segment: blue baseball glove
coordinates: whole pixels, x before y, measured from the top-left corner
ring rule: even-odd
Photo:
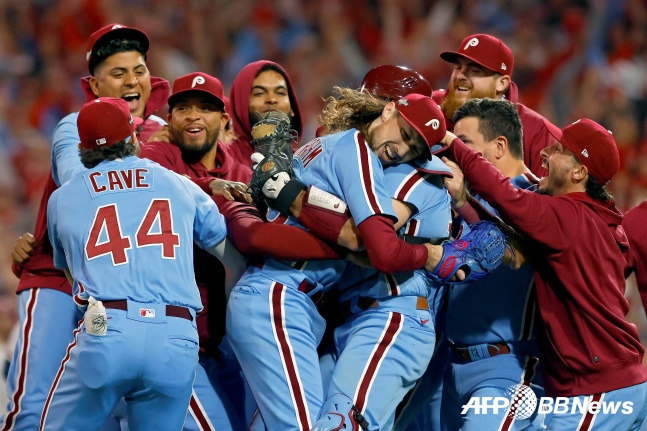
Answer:
[[[443,243],[443,256],[435,269],[431,272],[427,271],[427,276],[437,282],[450,284],[470,282],[484,277],[498,267],[502,261],[506,246],[506,237],[497,224],[487,221],[480,221],[470,225],[470,231],[464,237]],[[464,280],[453,282],[448,282],[460,268],[467,274]]]

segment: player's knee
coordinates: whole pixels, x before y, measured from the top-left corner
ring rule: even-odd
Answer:
[[[321,411],[320,419],[316,422],[311,431],[335,431],[339,430],[350,431],[358,431],[367,429],[367,424],[364,418],[355,408],[350,398],[343,394],[339,393],[328,398],[324,404]]]

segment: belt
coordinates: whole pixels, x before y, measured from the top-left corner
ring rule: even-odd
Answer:
[[[364,311],[371,308],[377,308],[379,305],[379,300],[375,298],[369,297],[360,297],[357,302],[357,306]],[[416,309],[421,310],[429,310],[429,306],[427,298],[423,297],[417,297],[416,305]]]
[[[297,290],[305,294],[310,296],[310,299],[316,304],[322,299],[324,295],[323,290],[320,290],[311,296],[309,294],[318,286],[315,284],[311,283],[305,279],[300,282],[297,288]],[[265,259],[261,257],[255,256],[250,259],[248,263],[253,266],[259,268],[263,268],[265,263]]]
[[[172,305],[166,305],[166,315],[169,316],[183,318],[192,321],[193,318],[188,308],[180,306]],[[103,307],[110,309],[118,309],[128,311],[128,304],[126,300],[112,300],[108,301],[102,301]]]
[[[511,351],[507,343],[490,343],[482,345],[462,346],[452,344],[452,350],[457,358],[464,361],[471,362],[496,356],[503,354],[509,354]],[[484,347],[488,354],[487,356],[483,350]]]

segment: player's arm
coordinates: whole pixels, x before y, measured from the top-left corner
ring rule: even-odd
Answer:
[[[254,254],[281,260],[302,260],[339,259],[344,257],[343,251],[331,245],[307,231],[293,226],[277,223],[266,223],[257,208],[251,205],[239,202],[226,201],[221,199],[216,201],[220,210],[226,220],[228,236],[239,251],[248,254]]]
[[[80,141],[76,122],[77,114],[70,114],[61,120],[56,127],[53,134],[51,155],[52,171],[52,175],[54,180],[59,187],[70,179],[77,173],[85,169],[80,160],[78,150],[78,145]]]
[[[12,270],[17,277],[20,277],[24,266],[30,259],[34,251],[37,241],[31,233],[25,233],[16,240],[11,254],[12,260]]]

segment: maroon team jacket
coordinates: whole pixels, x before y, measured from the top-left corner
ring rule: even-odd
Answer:
[[[625,217],[622,223],[630,243],[630,248],[625,276],[629,276],[631,272],[635,272],[638,287],[644,308],[647,310],[647,226],[644,221],[647,220],[647,200],[643,202],[626,213]]]
[[[526,166],[537,176],[541,178],[546,175],[546,171],[543,167],[540,151],[554,142],[554,138],[550,135],[543,122],[543,117],[535,111],[518,102],[518,89],[515,83],[511,82],[506,98],[514,103],[520,117],[523,128],[523,141],[524,161]],[[440,104],[446,95],[446,90],[438,90],[433,92],[433,99]],[[453,121],[446,117],[446,123],[448,131],[453,131]]]
[[[625,287],[624,274],[628,241],[621,226],[622,214],[613,206],[604,206],[583,193],[573,193],[554,197],[517,189],[493,166],[457,138],[452,144],[449,151],[461,168],[473,189],[499,211],[504,220],[519,230],[531,242],[537,297],[543,324],[538,331],[545,389],[547,396],[576,396],[605,392],[634,385],[647,381],[647,369],[642,365],[643,351],[635,325],[628,323],[624,317],[628,310],[628,303],[624,296]]]
[[[47,212],[47,203],[51,195],[58,187],[54,181],[50,170],[50,175],[45,186],[38,211],[34,233],[36,244],[30,260],[22,267],[12,266],[13,271],[20,279],[17,292],[34,287],[41,287],[59,290],[72,295],[71,287],[62,271],[54,267],[52,251],[47,232],[46,216]],[[145,108],[145,121],[138,127],[137,132],[139,139],[144,141],[161,127],[159,123],[148,118],[166,103],[170,88],[169,82],[161,78],[151,77],[151,94]],[[89,87],[89,77],[83,77],[81,81],[81,87],[86,97],[86,102],[96,98]]]

